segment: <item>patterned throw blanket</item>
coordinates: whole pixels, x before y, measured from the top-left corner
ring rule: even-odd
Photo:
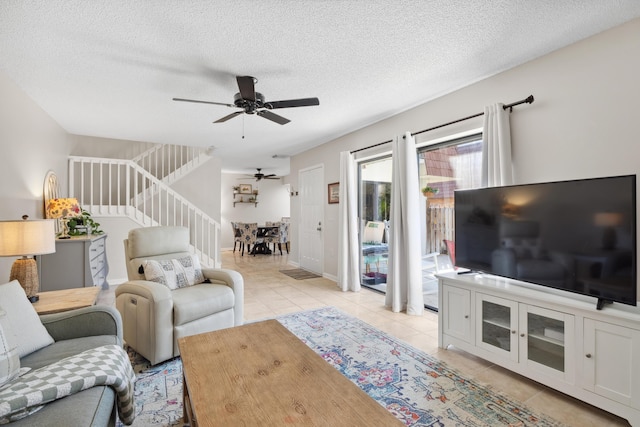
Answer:
[[[129,359],[125,351],[118,345],[107,345],[80,353],[39,369],[31,371],[13,381],[0,390],[0,424],[23,418],[39,409],[45,404],[95,386],[110,386],[116,391],[118,412],[120,420],[127,425],[132,424],[135,418],[134,403],[134,384],[135,376]]]

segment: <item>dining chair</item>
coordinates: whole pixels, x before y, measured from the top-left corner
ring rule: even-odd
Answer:
[[[259,243],[259,238],[258,240],[257,233],[258,227],[257,223],[238,223],[238,230],[240,231],[241,249],[241,256],[245,255],[244,254],[244,249],[246,245],[247,252],[249,253],[252,245],[254,246]]]
[[[270,233],[266,234],[263,238],[263,242],[268,246],[269,244],[273,244],[273,251],[274,255],[275,253],[276,244],[280,244],[279,228],[281,224],[280,222],[276,222],[266,221],[265,224],[266,227],[278,227],[278,228],[277,232],[272,234]]]
[[[288,254],[290,248],[289,243],[289,231],[290,223],[288,222],[284,222],[284,221],[280,223],[279,232],[279,236],[278,247],[280,251],[281,256],[282,254],[282,244],[284,244]]]
[[[240,249],[243,245],[241,238],[240,232],[238,228],[238,223],[234,222],[230,222],[231,225],[233,230],[234,236],[234,245],[233,252],[235,252],[236,248],[237,245],[240,244]]]

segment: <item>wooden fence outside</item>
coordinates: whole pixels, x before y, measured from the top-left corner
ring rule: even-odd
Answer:
[[[454,206],[433,205],[427,204],[427,211],[426,225],[427,235],[427,253],[436,252],[443,253],[447,251],[442,240],[454,240],[455,223],[454,220]]]

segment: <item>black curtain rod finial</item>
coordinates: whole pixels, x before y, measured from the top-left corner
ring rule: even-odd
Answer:
[[[519,101],[503,106],[504,111],[505,110],[509,109],[511,113],[513,111],[513,107],[519,105],[526,103],[531,104],[534,102],[534,97],[533,95],[529,95],[528,97],[520,101]]]

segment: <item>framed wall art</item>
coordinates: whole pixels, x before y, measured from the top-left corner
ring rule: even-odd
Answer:
[[[332,183],[328,184],[328,203],[330,204],[334,204],[339,203],[339,182],[334,182],[336,183]]]
[[[252,185],[250,184],[240,184],[239,187],[239,193],[244,194],[252,194]]]

